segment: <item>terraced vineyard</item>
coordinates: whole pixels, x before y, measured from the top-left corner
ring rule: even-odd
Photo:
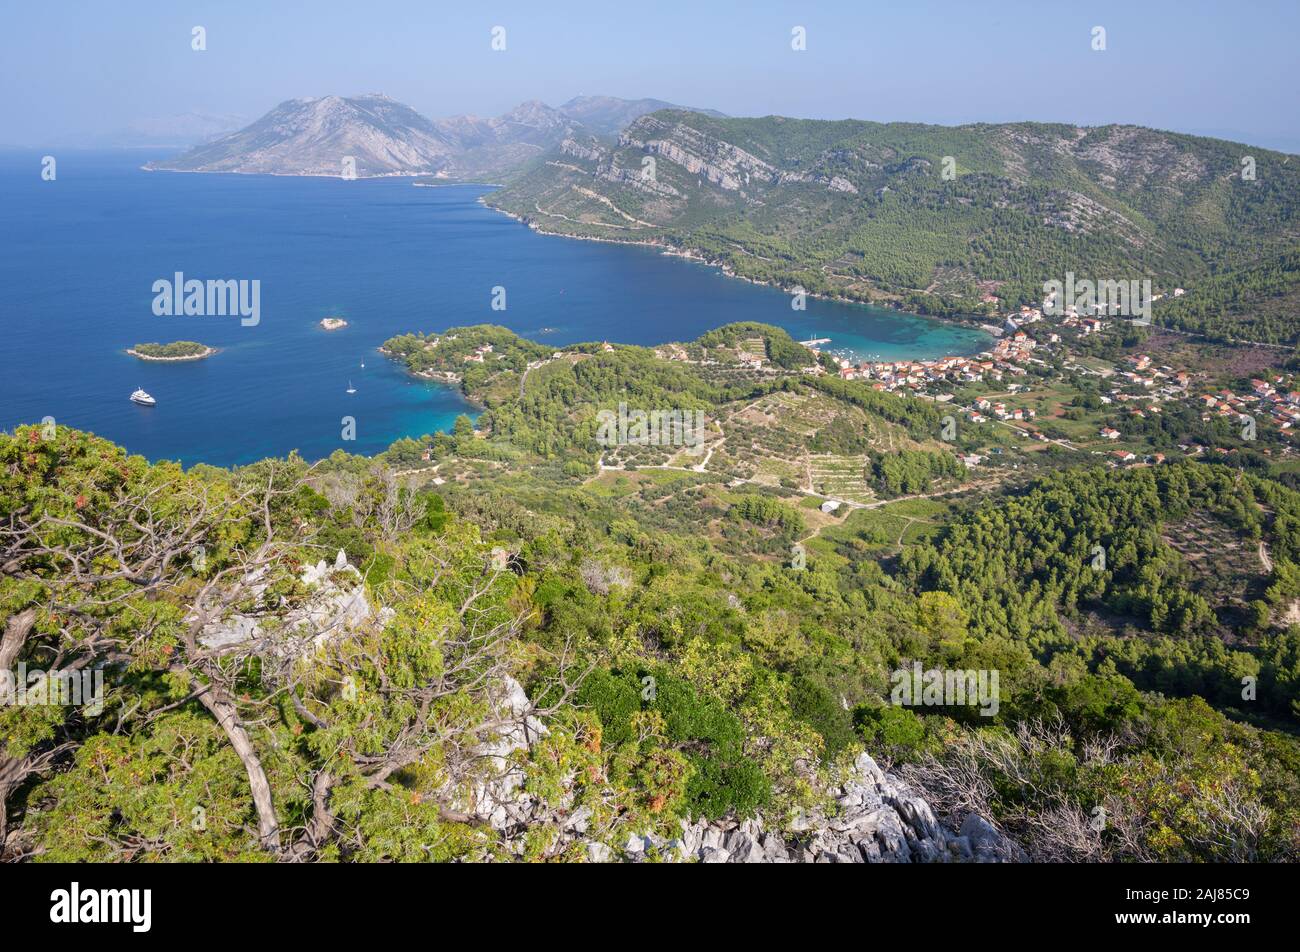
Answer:
[[[864,478],[869,450],[887,451],[921,447],[898,426],[817,392],[797,393],[778,391],[737,407],[721,417],[726,442],[716,450],[708,470],[769,485],[814,492],[857,503],[871,502],[877,497]]]
[[[806,398],[800,395],[779,392],[767,395],[751,403],[737,406],[723,417],[722,426],[725,433],[725,442],[715,454],[712,469],[738,478],[753,479],[772,484],[800,485],[803,473],[802,457],[804,441],[816,430],[798,418],[798,409]]]
[[[868,462],[866,455],[846,456],[829,454],[810,456],[809,469],[813,491],[838,499],[862,503],[866,503],[875,499],[875,495],[866,483],[864,472]]]

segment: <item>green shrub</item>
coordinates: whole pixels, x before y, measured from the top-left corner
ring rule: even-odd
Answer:
[[[896,760],[911,760],[925,749],[928,731],[924,722],[916,713],[906,708],[894,705],[860,706],[854,712],[853,720],[858,732],[869,748],[882,749]]]
[[[587,678],[578,694],[578,704],[590,706],[601,720],[604,746],[609,750],[632,741],[632,717],[639,710],[653,710],[662,717],[669,746],[685,754],[692,768],[685,798],[692,815],[714,819],[733,812],[738,816],[749,816],[771,800],[771,784],[759,766],[744,754],[744,725],[720,700],[701,696],[689,682],[658,672],[595,671]],[[642,680],[649,675],[653,682]]]
[[[825,742],[825,755],[829,760],[856,740],[851,713],[842,706],[831,691],[821,681],[799,675],[794,681],[792,693],[792,713],[798,719],[808,724],[821,735]]]

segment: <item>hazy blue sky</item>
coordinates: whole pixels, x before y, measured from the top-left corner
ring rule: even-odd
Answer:
[[[431,116],[468,112],[491,116],[533,97],[555,105],[579,93],[653,97],[740,114],[951,122],[1035,119],[1095,124],[1123,122],[1222,136],[1300,152],[1300,0],[1069,2],[946,2],[942,0],[729,3],[718,0],[603,0],[599,2],[445,3],[434,0],[297,1],[62,0],[55,2],[7,2],[0,16],[0,142],[37,146],[83,142],[142,120],[196,111],[254,118],[285,98],[381,91]],[[807,28],[807,52],[792,52],[789,33],[795,24]],[[506,27],[507,51],[490,50],[490,28]],[[207,28],[207,51],[191,50],[191,27]],[[1106,28],[1107,50],[1092,51],[1091,30]]]

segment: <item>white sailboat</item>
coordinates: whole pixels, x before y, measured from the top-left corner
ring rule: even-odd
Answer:
[[[349,379],[349,385],[345,393],[352,394],[357,392],[351,381]]]
[[[149,394],[141,388],[137,388],[130,396],[131,402],[144,406],[149,406],[151,407],[156,405],[156,400]]]

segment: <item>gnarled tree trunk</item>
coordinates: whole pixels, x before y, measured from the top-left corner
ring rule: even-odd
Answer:
[[[253,744],[238,715],[236,707],[224,690],[215,685],[206,685],[200,691],[197,698],[214,717],[222,728],[245,768],[258,818],[259,840],[265,849],[278,852],[280,848],[280,834],[273,803],[270,785]]]
[[[9,617],[5,625],[3,636],[0,636],[0,671],[10,672],[36,620],[36,608],[29,608]],[[7,835],[7,798],[33,771],[31,758],[12,758],[0,755],[0,853],[3,853]]]

